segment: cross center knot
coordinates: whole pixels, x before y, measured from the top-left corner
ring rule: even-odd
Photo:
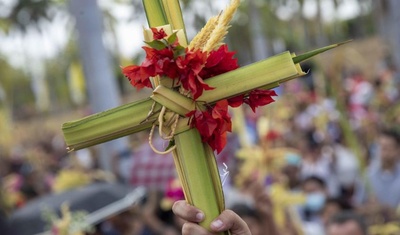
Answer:
[[[149,143],[153,151],[160,154],[167,154],[171,152],[176,148],[173,142],[174,135],[190,129],[189,120],[186,116],[189,112],[195,109],[198,105],[195,101],[188,97],[189,93],[182,89],[176,90],[172,83],[170,84],[171,79],[165,79],[157,77],[154,78],[155,88],[151,97],[154,101],[162,106],[161,110],[159,112],[157,121],[154,122],[149,136]],[[170,142],[170,144],[165,151],[160,151],[156,149],[152,143],[154,132],[158,125],[158,131],[161,138]],[[151,110],[149,115],[153,115]]]

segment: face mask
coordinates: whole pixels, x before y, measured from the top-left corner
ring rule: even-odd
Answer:
[[[312,212],[316,212],[320,211],[323,207],[325,203],[326,198],[324,194],[319,192],[317,193],[311,193],[307,195],[305,206],[308,209]]]
[[[286,154],[285,158],[286,162],[288,165],[299,166],[301,163],[301,156],[297,155],[299,154],[291,153],[287,153],[289,154]]]

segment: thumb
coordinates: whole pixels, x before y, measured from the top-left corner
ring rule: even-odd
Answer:
[[[230,210],[224,210],[211,224],[211,229],[215,232],[227,231],[229,230],[230,231],[232,235],[251,235],[250,231],[247,225],[244,220],[241,219],[237,214]]]

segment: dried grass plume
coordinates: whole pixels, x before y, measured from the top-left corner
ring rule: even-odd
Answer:
[[[209,52],[219,47],[222,43],[228,31],[230,24],[229,24],[233,17],[240,4],[240,0],[231,0],[230,5],[221,13],[217,16],[211,18],[203,28],[195,37],[189,45],[189,49],[200,49]]]

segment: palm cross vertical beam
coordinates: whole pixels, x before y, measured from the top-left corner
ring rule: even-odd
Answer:
[[[62,128],[67,145],[70,151],[77,150],[149,129],[153,129],[155,124],[161,125],[174,117],[179,117],[173,125],[174,132],[172,137],[174,146],[173,151],[174,161],[184,190],[186,201],[202,210],[205,214],[205,219],[200,225],[208,229],[212,220],[224,210],[224,201],[220,178],[213,151],[207,144],[203,142],[198,130],[190,126],[186,114],[199,107],[210,106],[221,100],[248,93],[256,89],[270,89],[276,87],[281,83],[300,76],[304,75],[299,63],[317,54],[340,45],[336,44],[307,53],[299,56],[286,52],[270,58],[245,67],[210,78],[203,82],[215,89],[203,92],[196,102],[192,99],[176,91],[168,80],[155,78],[153,82],[154,91],[151,97],[131,103],[75,121],[65,123]],[[184,28],[182,16],[178,0],[143,0],[150,27],[170,27],[174,30],[179,30],[181,44],[185,44]],[[147,31],[145,31],[145,38],[149,37]]]

